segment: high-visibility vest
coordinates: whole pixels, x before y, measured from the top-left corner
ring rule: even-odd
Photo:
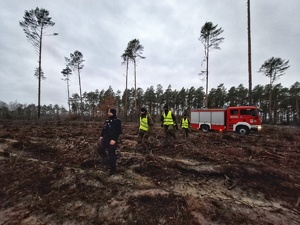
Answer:
[[[163,116],[164,120],[163,125],[174,125],[174,122],[172,116],[172,112],[170,111],[169,110],[167,115],[166,116],[164,111]]]
[[[140,125],[139,129],[144,131],[148,131],[149,130],[148,121],[148,115],[145,116],[147,117],[141,117],[140,115]]]
[[[182,128],[188,128],[189,123],[188,122],[188,118],[182,118]]]

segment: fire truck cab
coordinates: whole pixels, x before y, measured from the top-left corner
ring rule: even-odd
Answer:
[[[262,129],[261,122],[261,118],[259,109],[255,106],[232,106],[222,109],[191,109],[191,116],[190,121],[193,128],[201,130],[205,132],[212,130],[219,131],[234,131],[240,134],[249,134],[251,130],[255,131],[259,131]]]

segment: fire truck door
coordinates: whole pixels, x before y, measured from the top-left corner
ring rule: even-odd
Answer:
[[[236,125],[239,121],[239,114],[238,109],[229,109],[229,111],[227,113],[227,127],[228,125],[227,130],[229,131],[233,131],[233,127],[235,123]]]

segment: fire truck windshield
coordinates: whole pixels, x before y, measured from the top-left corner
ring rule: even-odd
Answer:
[[[259,111],[255,109],[242,109],[240,112],[241,115],[245,115],[258,116],[259,115]]]

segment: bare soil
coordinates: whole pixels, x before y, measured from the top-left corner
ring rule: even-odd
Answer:
[[[262,132],[243,136],[233,133],[202,132],[192,129],[188,139],[184,138],[181,130],[176,131],[177,139],[171,143],[166,143],[162,129],[157,124],[153,129],[152,136],[141,145],[136,142],[137,125],[131,124],[124,125],[119,149],[118,170],[117,174],[109,175],[105,164],[98,156],[96,152],[101,122],[44,122],[0,121],[0,225],[25,224],[39,225],[44,224],[138,224],[205,224],[209,225],[218,224],[256,224],[293,225],[300,224],[300,127],[265,126]]]

